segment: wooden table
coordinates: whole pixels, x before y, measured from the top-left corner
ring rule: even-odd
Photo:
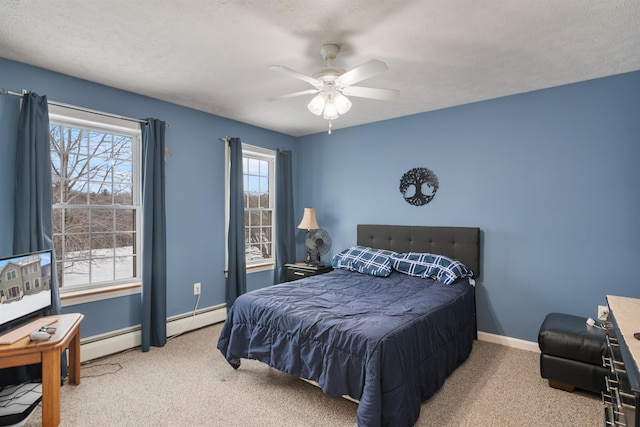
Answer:
[[[37,363],[42,363],[42,425],[46,427],[60,425],[60,408],[61,354],[67,347],[69,351],[69,384],[80,385],[80,325],[84,315],[77,313],[71,313],[40,318],[10,334],[23,334],[26,330],[26,335],[9,345],[0,345],[0,368],[19,366]],[[45,324],[58,328],[49,340],[43,341],[30,341],[28,334],[43,324]]]

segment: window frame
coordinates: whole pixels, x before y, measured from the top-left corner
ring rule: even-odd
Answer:
[[[275,184],[276,164],[276,150],[269,149],[245,143],[242,143],[242,147],[243,165],[245,157],[249,157],[267,161],[269,166],[269,204],[271,212],[271,258],[252,262],[246,261],[246,269],[247,273],[252,273],[261,271],[272,270],[275,268],[275,218],[277,214],[275,207],[275,194],[276,188]],[[225,144],[225,242],[228,242],[228,232],[230,208],[229,207],[230,183],[230,152],[228,144]],[[225,243],[225,272],[228,271],[228,248]],[[245,237],[245,257],[247,242]],[[243,178],[245,172],[243,166]]]
[[[108,205],[98,205],[88,209],[108,208],[117,210],[120,208],[131,209],[135,212],[134,224],[135,230],[134,247],[134,277],[101,281],[79,285],[75,285],[69,288],[60,287],[60,295],[64,306],[133,294],[140,293],[142,274],[142,212],[141,181],[142,133],[138,122],[98,114],[55,105],[49,104],[49,119],[50,125],[59,125],[127,136],[132,138],[131,168],[132,178],[132,205],[119,205],[115,203]],[[52,210],[68,208],[68,204],[53,204]],[[118,233],[114,222],[114,228],[108,233]],[[59,265],[63,261],[57,258],[55,262]]]

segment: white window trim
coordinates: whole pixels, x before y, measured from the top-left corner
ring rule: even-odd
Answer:
[[[140,281],[136,282],[114,285],[106,287],[97,287],[81,290],[75,290],[69,291],[60,295],[61,303],[61,307],[67,307],[75,305],[110,299],[125,296],[141,294],[142,285]]]
[[[225,276],[228,271],[228,263],[229,259],[228,248],[228,236],[230,209],[229,201],[230,191],[230,148],[228,143],[225,143],[225,241]],[[255,155],[268,158],[272,161],[273,167],[271,171],[273,174],[269,182],[269,190],[273,197],[275,206],[275,198],[276,150],[268,149],[244,143],[242,143],[242,150],[243,154]],[[275,222],[272,225],[272,247],[273,261],[261,262],[247,265],[246,269],[247,273],[254,273],[263,271],[274,270],[275,266]],[[274,205],[273,210],[274,214],[271,221],[275,221],[276,214]]]
[[[49,114],[49,121],[72,126],[85,126],[111,132],[129,135],[137,140],[136,149],[132,154],[132,164],[133,172],[138,178],[135,184],[135,191],[134,196],[141,210],[141,158],[142,154],[141,143],[141,132],[140,123],[133,121],[71,108],[49,104],[48,108]],[[63,307],[141,293],[142,255],[142,214],[136,216],[136,243],[138,250],[136,258],[138,277],[127,281],[116,281],[78,287],[70,289],[59,288],[61,301]],[[96,120],[97,115],[101,118]]]
[[[85,125],[91,127],[96,127],[104,129],[108,131],[130,133],[140,133],[140,123],[129,120],[115,118],[115,117],[99,115],[100,119],[98,122],[96,119],[97,114],[85,111],[49,104],[48,108],[50,121],[62,122],[66,122],[72,125]],[[69,122],[70,117],[73,121]]]

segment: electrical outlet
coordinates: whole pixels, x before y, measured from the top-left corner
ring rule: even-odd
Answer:
[[[201,291],[201,283],[197,282],[199,283],[194,283],[194,295],[200,295]]]
[[[608,306],[598,305],[598,320],[606,320],[608,316],[609,312],[609,310]]]

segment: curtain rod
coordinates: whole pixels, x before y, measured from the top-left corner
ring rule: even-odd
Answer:
[[[138,119],[105,112],[100,111],[74,105],[62,103],[56,101],[48,100],[48,104],[60,107],[89,113],[113,118],[130,121],[141,123],[148,125],[147,120]],[[22,97],[23,93],[14,92],[0,87],[0,95],[5,94]],[[169,128],[170,126],[167,122],[164,127]]]

